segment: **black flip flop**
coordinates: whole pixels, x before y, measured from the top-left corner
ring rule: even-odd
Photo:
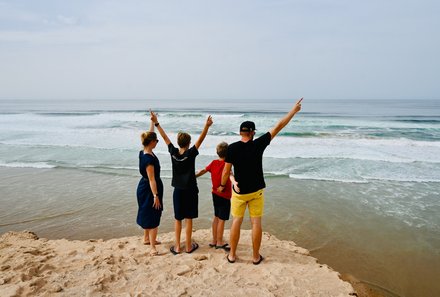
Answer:
[[[228,252],[229,252],[231,248],[230,248],[228,243],[224,243],[226,244],[219,246],[215,246],[215,249],[222,249]]]
[[[199,245],[196,243],[192,243],[191,248],[191,250],[186,252],[187,253],[191,253],[198,249]]]
[[[234,263],[237,261],[235,260],[230,260],[229,257],[229,253],[226,258],[229,263]]]
[[[264,258],[261,254],[259,260],[255,262],[253,261],[252,263],[255,265],[257,265],[261,263],[264,259]]]
[[[180,252],[175,251],[175,247],[173,246],[170,247],[170,252],[174,255],[180,254]]]

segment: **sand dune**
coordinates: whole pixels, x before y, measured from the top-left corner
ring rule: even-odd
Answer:
[[[233,264],[226,262],[226,254],[222,249],[209,248],[210,230],[199,230],[194,233],[194,240],[200,244],[200,248],[192,254],[171,255],[169,248],[173,243],[174,233],[158,234],[162,244],[157,246],[160,254],[156,256],[149,256],[149,246],[143,245],[141,237],[128,237],[108,240],[90,240],[86,241],[68,240],[50,240],[39,238],[33,232],[7,232],[0,237],[0,296],[6,296],[302,296],[356,296],[352,286],[339,278],[339,274],[327,266],[319,263],[304,249],[297,246],[292,242],[279,240],[268,233],[264,233],[261,252],[266,259],[258,266],[251,263],[250,231],[242,231],[238,252],[239,259]],[[228,238],[227,231],[224,238]]]

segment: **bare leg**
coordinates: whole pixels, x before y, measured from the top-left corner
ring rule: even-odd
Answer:
[[[262,221],[261,217],[251,217],[252,229],[252,234],[253,254],[253,261],[256,262],[261,259],[260,258],[260,252],[259,254],[261,244],[262,236]]]
[[[230,231],[230,245],[231,249],[229,255],[228,254],[229,260],[235,261],[236,257],[236,251],[238,244],[240,236],[240,230],[243,219],[243,217],[235,217],[234,216],[232,225]]]
[[[176,220],[175,221],[175,244],[174,248],[175,252],[179,253],[180,251],[180,241],[181,237],[182,221]]]
[[[144,234],[143,243],[146,244],[149,242],[149,229],[144,229]]]
[[[220,243],[217,240],[218,228],[218,224],[219,220],[218,217],[214,216],[212,223],[212,244],[217,245]]]
[[[187,252],[191,251],[192,245],[192,219],[185,219],[185,224],[186,224],[185,228],[186,234],[186,250]]]
[[[216,217],[218,220],[216,235],[216,241],[218,246],[220,246],[224,244],[223,240],[223,236],[224,230],[225,221],[220,219]]]
[[[151,253],[153,254],[157,254],[157,251],[155,246],[156,244],[156,239],[158,231],[158,227],[157,227],[153,229],[149,229],[149,237],[151,248]]]

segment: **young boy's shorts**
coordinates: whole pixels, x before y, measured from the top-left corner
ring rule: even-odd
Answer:
[[[261,189],[255,192],[246,194],[239,194],[232,190],[231,207],[231,212],[233,217],[243,217],[247,206],[249,207],[249,211],[250,217],[259,217],[263,216],[264,200],[264,189]]]
[[[175,219],[180,221],[184,219],[193,219],[198,217],[198,195],[199,191],[197,186],[187,189],[175,188],[173,194],[173,202]]]
[[[230,213],[231,207],[231,203],[230,199],[224,198],[215,194],[216,193],[212,193],[214,209],[214,212],[215,216],[222,220],[229,220]]]

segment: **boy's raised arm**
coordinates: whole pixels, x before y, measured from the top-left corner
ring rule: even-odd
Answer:
[[[158,130],[160,134],[167,146],[171,143],[171,142],[167,135],[163,129],[160,125],[158,121],[157,114],[150,110],[151,120],[151,121]]]
[[[279,122],[270,130],[271,138],[272,139],[286,126],[297,112],[301,110],[301,103],[303,99],[304,98],[302,98],[298,100],[295,105]]]
[[[204,140],[206,136],[210,126],[214,123],[213,122],[211,115],[209,115],[207,119],[203,130],[195,144],[196,149],[200,149],[199,148]]]

